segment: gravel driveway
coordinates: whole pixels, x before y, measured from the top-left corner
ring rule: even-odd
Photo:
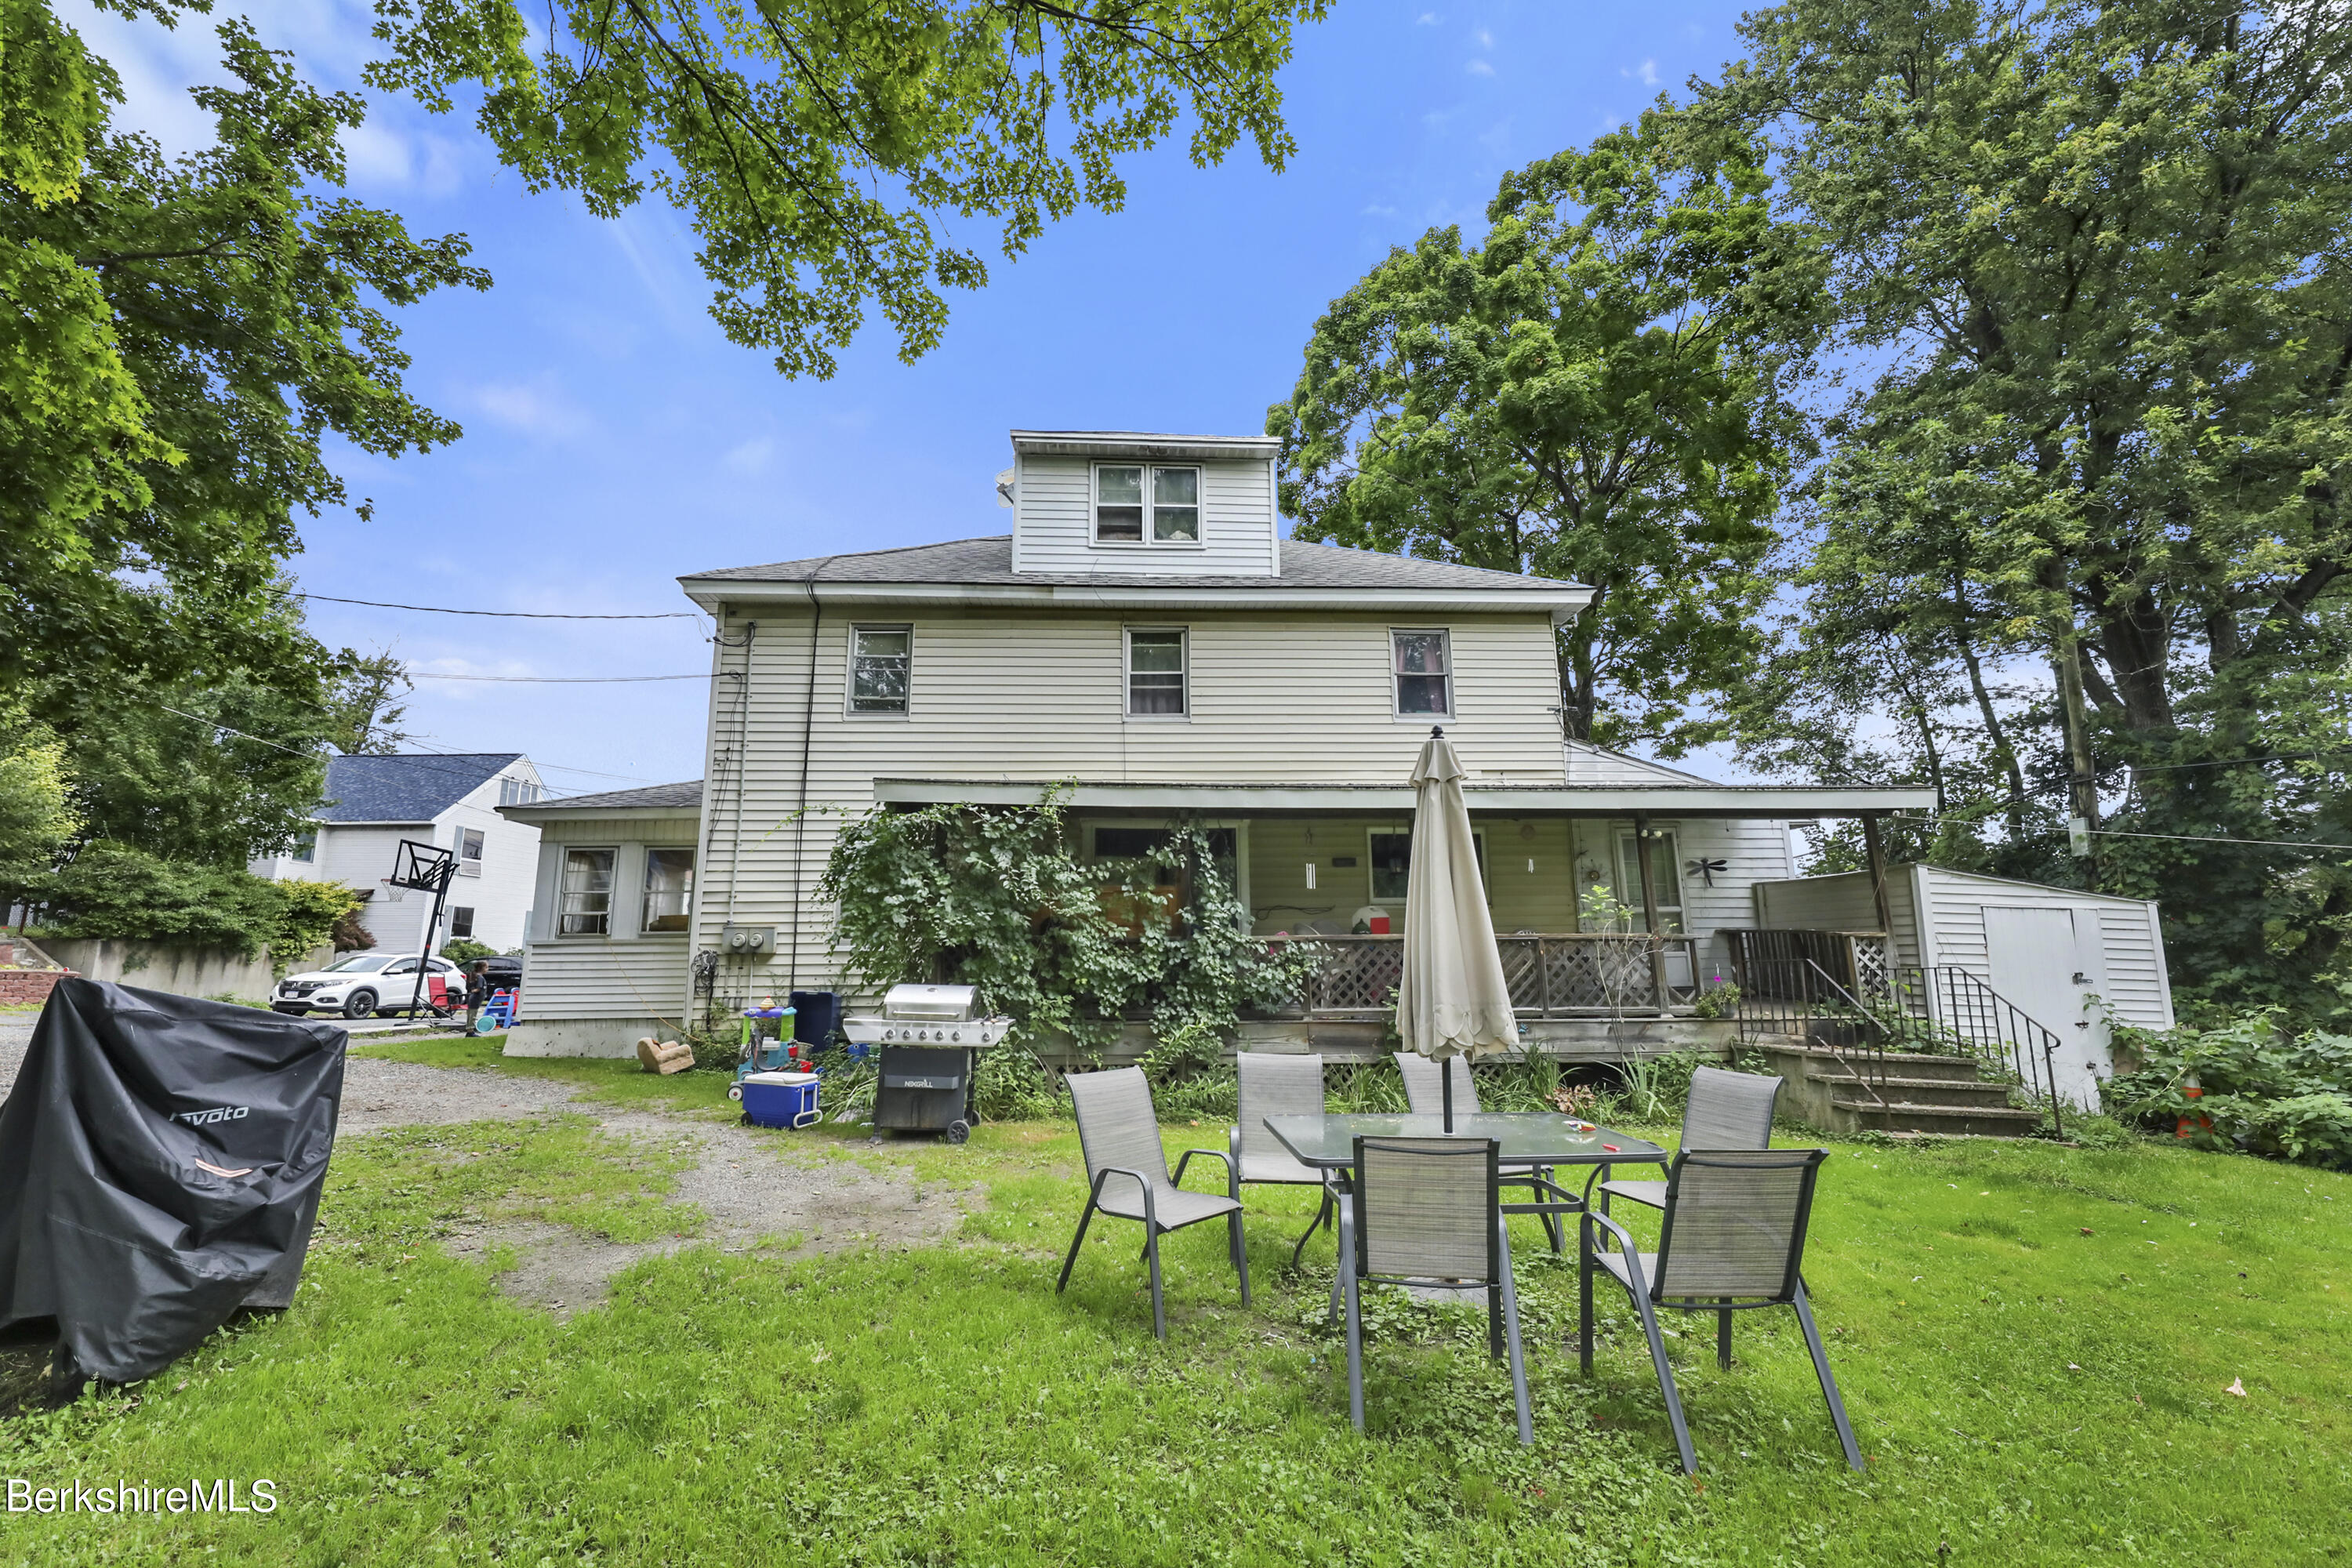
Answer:
[[[674,1202],[698,1206],[706,1221],[692,1239],[628,1246],[554,1226],[481,1225],[454,1235],[446,1245],[459,1257],[512,1247],[516,1265],[498,1279],[506,1293],[565,1314],[597,1303],[611,1276],[645,1257],[711,1243],[734,1251],[797,1237],[794,1250],[832,1251],[870,1245],[917,1246],[940,1241],[955,1227],[963,1213],[957,1194],[934,1182],[927,1191],[908,1170],[882,1155],[870,1161],[831,1158],[793,1147],[789,1134],[583,1099],[563,1082],[476,1069],[445,1068],[355,1055],[348,1058],[339,1131],[348,1137],[398,1128],[576,1114],[592,1117],[605,1135],[659,1144],[696,1157],[698,1163],[677,1175]],[[0,1097],[13,1085],[32,1031],[32,1016],[0,1018]]]

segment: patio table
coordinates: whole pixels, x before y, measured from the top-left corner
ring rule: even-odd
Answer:
[[[1528,1166],[1598,1166],[1597,1179],[1609,1180],[1609,1167],[1618,1163],[1666,1164],[1669,1157],[1661,1145],[1603,1127],[1586,1133],[1576,1120],[1559,1113],[1456,1112],[1449,1133],[1443,1115],[1368,1114],[1285,1115],[1264,1118],[1264,1124],[1300,1163],[1329,1173],[1327,1178],[1344,1192],[1356,1137],[1465,1138],[1496,1141],[1499,1164]],[[1580,1256],[1591,1254],[1590,1221],[1580,1219]],[[1504,1213],[1539,1213],[1548,1205],[1503,1204]],[[1572,1212],[1588,1201],[1592,1183],[1587,1181],[1588,1200],[1568,1199],[1566,1205]],[[1340,1290],[1335,1276],[1333,1298],[1335,1314]],[[1601,1194],[1601,1212],[1607,1212],[1608,1194]],[[1581,1288],[1591,1289],[1588,1276]]]

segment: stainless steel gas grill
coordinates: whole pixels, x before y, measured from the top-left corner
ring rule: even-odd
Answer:
[[[977,989],[971,985],[905,984],[892,987],[885,996],[883,1014],[845,1016],[840,1026],[853,1044],[880,1047],[874,1125],[879,1130],[943,1132],[950,1143],[965,1142],[973,1120],[972,1097],[978,1050],[1003,1043],[1013,1023],[1006,1017],[973,1017]]]

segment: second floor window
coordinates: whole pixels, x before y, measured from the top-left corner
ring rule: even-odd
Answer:
[[[1401,716],[1444,716],[1452,713],[1448,635],[1441,630],[1392,632],[1392,653],[1396,711]]]
[[[852,632],[852,664],[849,707],[852,713],[904,713],[908,711],[911,641],[911,626],[856,626]]]
[[[460,860],[475,863],[477,868],[483,858],[485,837],[483,830],[469,828],[460,829]]]
[[[1127,713],[1132,717],[1182,717],[1188,713],[1187,671],[1187,634],[1181,630],[1129,630],[1128,637]]]
[[[1160,467],[1142,465],[1102,465],[1096,468],[1095,537],[1097,542],[1193,544],[1200,542],[1200,468],[1190,467]]]
[[[610,910],[615,851],[609,848],[574,848],[566,850],[562,894],[560,933],[563,935],[608,935],[610,931]]]
[[[499,805],[502,805],[534,803],[541,797],[538,784],[509,775],[501,775],[499,779]]]
[[[315,830],[305,834],[298,839],[288,852],[288,858],[299,863],[310,863],[315,860],[317,835]]]

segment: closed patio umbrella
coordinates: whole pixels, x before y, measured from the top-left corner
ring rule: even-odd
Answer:
[[[1444,1065],[1445,1129],[1453,1129],[1452,1058],[1517,1047],[1517,1025],[1486,902],[1461,781],[1464,771],[1441,730],[1433,728],[1411,776],[1418,796],[1409,868],[1396,1027],[1406,1047]]]

